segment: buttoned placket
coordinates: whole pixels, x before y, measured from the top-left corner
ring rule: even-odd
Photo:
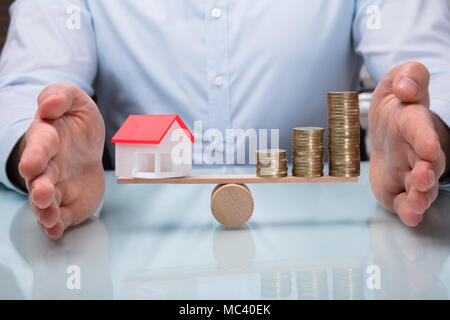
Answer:
[[[208,90],[208,117],[204,127],[205,130],[209,128],[216,128],[225,133],[225,129],[231,127],[231,120],[229,82],[228,38],[228,21],[227,0],[208,0],[206,8],[206,23],[205,27],[206,37],[206,54]]]

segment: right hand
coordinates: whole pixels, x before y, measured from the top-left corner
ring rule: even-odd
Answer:
[[[422,221],[424,213],[428,210],[438,196],[439,190],[439,179],[446,174],[446,151],[447,142],[450,136],[444,122],[430,111],[429,80],[429,72],[425,66],[416,62],[407,62],[392,69],[378,85],[373,97],[369,113],[369,133],[372,144],[372,150],[370,166],[370,182],[374,195],[381,205],[389,211],[397,213],[405,225],[415,227]]]
[[[40,94],[38,98],[38,110],[35,118],[25,135],[25,147],[20,158],[19,169],[20,175],[24,178],[29,194],[29,202],[31,208],[38,218],[38,224],[47,236],[52,239],[59,239],[66,228],[81,223],[92,215],[100,205],[104,194],[105,186],[105,181],[102,158],[105,136],[104,122],[96,105],[90,97],[79,88],[72,84],[65,83],[48,86]]]

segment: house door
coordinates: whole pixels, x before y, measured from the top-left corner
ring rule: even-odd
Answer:
[[[175,168],[172,163],[171,155],[168,153],[162,153],[157,152],[153,153],[136,153],[136,159],[137,163],[133,175],[138,178],[157,178],[172,177],[176,175]]]
[[[155,165],[155,154],[153,153],[141,153],[137,154],[137,170],[138,172],[147,173],[155,173],[156,166]]]

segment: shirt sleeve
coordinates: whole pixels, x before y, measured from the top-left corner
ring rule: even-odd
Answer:
[[[378,83],[390,69],[399,64],[409,61],[417,61],[422,63],[430,70],[430,108],[450,127],[450,1],[446,0],[357,0],[353,29],[353,34],[355,51],[362,56],[373,79]]]
[[[71,82],[78,86],[88,94],[92,96],[94,92],[92,86],[97,71],[97,56],[93,28],[90,13],[86,4],[83,0],[17,0],[10,7],[11,20],[5,45],[0,60],[0,182],[8,187],[19,191],[8,179],[6,171],[6,164],[10,154],[15,145],[25,132],[33,120],[37,109],[37,98],[42,89],[51,84],[62,82]]]

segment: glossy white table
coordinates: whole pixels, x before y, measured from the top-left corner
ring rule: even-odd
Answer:
[[[380,208],[372,196],[368,180],[368,164],[363,164],[359,184],[289,184],[249,185],[255,201],[255,210],[252,218],[243,229],[228,230],[218,225],[210,213],[209,202],[213,185],[117,185],[113,173],[107,173],[107,189],[105,201],[98,215],[85,223],[68,231],[62,239],[56,242],[46,239],[39,229],[24,197],[0,187],[0,298],[54,299],[93,298],[138,299],[369,299],[430,298],[448,299],[450,291],[450,192],[442,190],[438,200],[427,213],[422,225],[416,229],[407,228],[393,215]],[[254,168],[198,170],[196,173],[252,173]],[[76,274],[82,289],[69,289],[67,283]],[[74,265],[79,267],[80,273],[66,273]],[[380,288],[374,285],[379,279]]]

